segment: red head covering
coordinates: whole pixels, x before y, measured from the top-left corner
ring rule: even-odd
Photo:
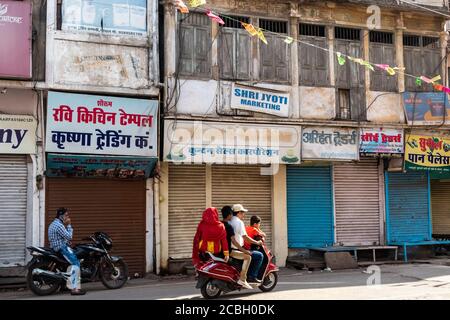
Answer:
[[[214,254],[218,254],[221,250],[228,253],[228,245],[226,237],[226,230],[224,225],[219,219],[218,212],[216,208],[207,208],[203,213],[201,222],[199,223],[196,234],[194,238],[193,249],[193,259],[194,265],[198,263],[199,259],[198,255],[199,251],[207,251],[208,242],[214,242]]]

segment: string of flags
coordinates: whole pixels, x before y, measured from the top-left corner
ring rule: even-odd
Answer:
[[[359,58],[346,55],[340,52],[335,53],[339,65],[344,66],[347,59],[355,63],[357,63],[374,72],[375,70],[374,66],[386,72],[390,76],[394,76],[398,73],[404,74],[406,76],[413,77],[417,86],[422,86],[423,82],[433,85],[434,90],[450,94],[450,88],[444,86],[438,83],[442,79],[440,75],[430,78],[423,76],[418,77],[404,72],[406,68],[394,67],[387,64],[374,64]],[[212,21],[224,26],[225,23],[221,16],[240,23],[242,26],[252,37],[257,36],[261,41],[267,45],[268,43],[265,37],[263,29],[256,27],[249,23],[245,23],[237,20],[231,17],[228,17],[222,14],[220,15],[211,11],[210,9],[206,9],[205,13]],[[330,51],[329,49],[323,48],[300,40],[296,40],[292,37],[283,35],[285,43],[290,45],[295,41],[301,43],[321,49],[321,50]],[[189,13],[189,9],[183,0],[174,0],[175,7],[182,13],[185,14]],[[187,0],[191,8],[196,8],[206,4],[206,0]],[[269,33],[281,35],[270,31],[265,31]]]

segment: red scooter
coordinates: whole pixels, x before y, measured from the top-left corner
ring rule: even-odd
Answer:
[[[222,293],[226,293],[237,290],[241,290],[243,287],[236,282],[240,279],[240,273],[242,265],[242,260],[230,258],[229,262],[227,263],[222,259],[217,257],[210,253],[208,253],[209,259],[201,263],[196,269],[198,273],[198,280],[196,288],[201,290],[202,296],[206,299],[211,299],[218,298]],[[266,292],[272,291],[276,286],[278,279],[278,273],[279,269],[272,261],[274,257],[263,242],[260,250],[263,254],[263,261],[258,278],[263,280],[258,284],[249,284],[254,288],[259,288],[261,291]]]

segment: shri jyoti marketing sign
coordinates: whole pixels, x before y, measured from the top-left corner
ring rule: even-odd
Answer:
[[[30,1],[0,1],[0,76],[15,78],[31,78],[31,5]]]
[[[157,156],[157,113],[158,105],[157,101],[100,96],[49,92],[48,104],[46,144],[46,152],[118,155],[129,155],[153,157]]]
[[[231,103],[231,109],[240,109],[249,111],[265,113],[282,117],[289,117],[289,112],[290,94],[285,92],[274,90],[243,85],[234,83],[232,88]]]
[[[243,164],[271,164],[282,163],[291,164],[300,163],[300,134],[301,128],[296,126],[285,126],[211,122],[195,121],[183,121],[165,120],[165,126],[166,130],[164,148],[164,160],[171,162],[194,163]]]

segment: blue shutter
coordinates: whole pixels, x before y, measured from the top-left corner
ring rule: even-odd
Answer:
[[[288,226],[288,245],[290,248],[313,247],[332,246],[334,241],[332,189],[331,171],[331,167],[288,167],[287,174],[287,204]]]
[[[392,243],[405,242],[415,242],[431,240],[429,200],[429,187],[428,174],[419,172],[410,172],[406,173],[387,173],[387,177],[386,181],[387,185],[388,215],[387,220],[388,242]]]

